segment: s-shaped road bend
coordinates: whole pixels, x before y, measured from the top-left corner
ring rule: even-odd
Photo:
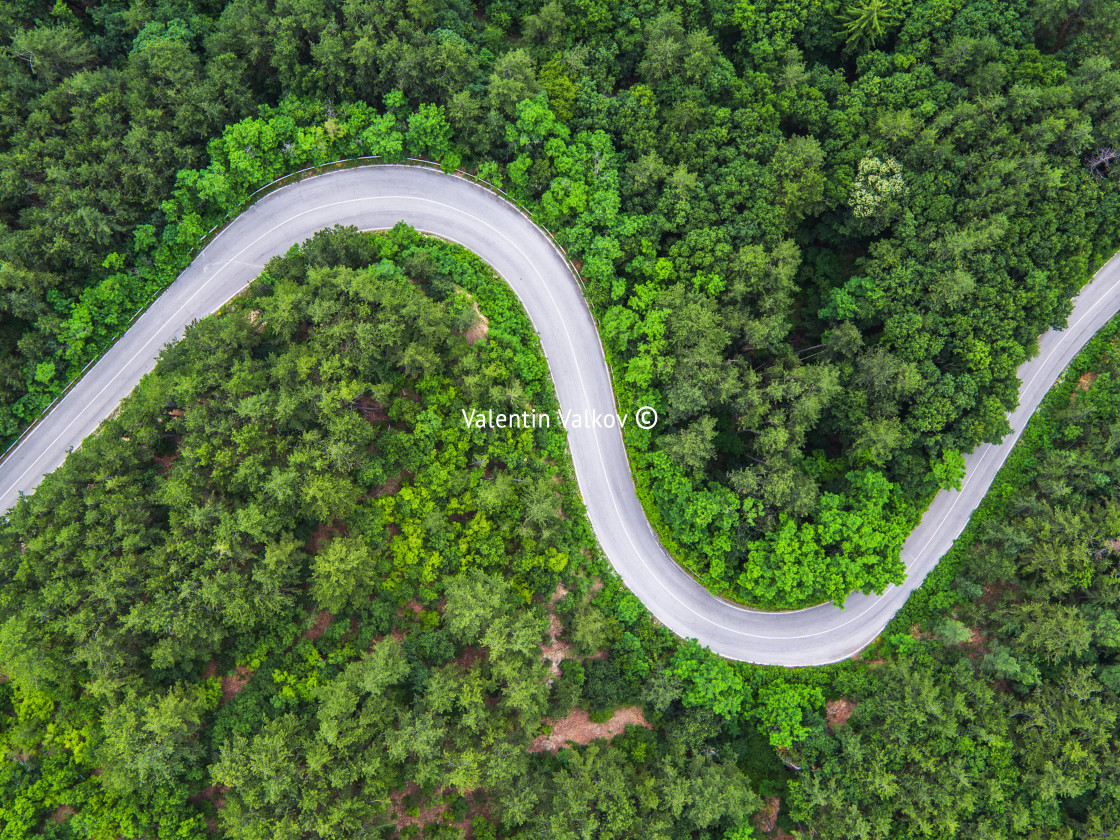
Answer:
[[[309,178],[267,194],[227,226],[100,360],[0,464],[0,510],[6,511],[64,461],[154,366],[162,347],[181,336],[189,323],[209,315],[253,280],[267,261],[324,228],[340,224],[366,230],[387,229],[402,220],[421,231],[460,243],[486,261],[514,290],[538,332],[562,411],[582,414],[616,411],[611,380],[593,318],[568,264],[547,236],[509,202],[465,179],[418,167],[380,165],[347,169]],[[879,596],[852,595],[843,610],[828,604],[793,612],[770,613],[746,609],[713,596],[672,560],[653,532],[637,499],[624,445],[618,429],[568,429],[568,440],[578,483],[592,526],[603,550],[623,580],[657,618],[682,637],[692,637],[724,657],[757,663],[804,667],[847,658],[870,644],[961,533],[1039,402],[1077,352],[1120,307],[1120,258],[1113,258],[1078,295],[1066,330],[1047,332],[1040,340],[1040,353],[1020,367],[1020,407],[1008,418],[1014,431],[999,446],[983,445],[968,456],[962,490],[939,493],[902,550],[908,579]],[[632,416],[636,406],[619,408]]]

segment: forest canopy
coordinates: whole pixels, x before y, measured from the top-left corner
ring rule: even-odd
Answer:
[[[2,6],[0,173],[0,433],[11,439],[185,265],[201,235],[268,180],[309,165],[357,155],[422,156],[476,171],[527,204],[579,262],[621,391],[656,407],[665,421],[654,433],[628,437],[644,502],[676,557],[715,591],[762,606],[800,606],[899,581],[898,546],[933,491],[954,483],[961,453],[1002,436],[1017,393],[1015,373],[1043,329],[1063,323],[1073,293],[1117,246],[1120,117],[1115,0],[1079,4],[922,2],[633,4],[607,0],[487,3],[233,2],[42,7],[8,0]]]
[[[401,226],[387,235],[327,231],[270,263],[248,293],[190,329],[111,419],[12,513],[0,534],[0,657],[8,680],[0,684],[0,729],[14,758],[0,771],[0,829],[5,837],[30,833],[57,806],[76,812],[56,837],[102,836],[125,825],[128,837],[202,837],[212,828],[236,838],[380,836],[407,825],[418,802],[454,817],[440,837],[540,834],[576,838],[602,801],[626,803],[607,836],[667,836],[679,829],[733,831],[761,804],[730,743],[717,743],[720,721],[705,707],[666,709],[681,689],[672,681],[662,693],[657,732],[642,728],[609,751],[553,754],[541,746],[549,725],[579,707],[598,717],[641,701],[643,679],[678,646],[613,579],[602,589],[604,570],[579,502],[559,429],[478,429],[461,423],[462,405],[527,401],[547,410],[555,404],[532,330],[512,294],[470,254]],[[651,798],[640,791],[667,783],[672,794]],[[557,651],[550,665],[541,648],[550,637]]]
[[[110,420],[0,524],[0,838],[388,838],[745,840],[750,837],[1095,840],[1120,833],[1118,527],[1120,360],[1114,323],[1054,390],[959,544],[868,652],[833,666],[798,671],[730,663],[662,628],[613,574],[590,534],[559,429],[477,430],[452,422],[469,403],[554,408],[546,365],[513,294],[470,254],[402,227],[386,234],[328,231],[271,263],[246,294],[189,330]],[[1006,433],[1019,364],[1035,351],[1040,331],[1063,324],[1071,296],[1120,245],[1120,3],[938,0],[712,0],[670,4],[616,0],[385,0],[111,0],[96,4],[0,0],[0,437],[10,441],[187,265],[205,234],[273,178],[345,157],[425,158],[481,176],[533,211],[579,265],[622,399],[657,407],[664,423],[626,436],[640,497],[668,548],[713,591],[764,607],[794,607],[882,588],[902,575],[897,549],[932,493],[959,480],[963,452]]]
[[[1120,828],[1116,729],[1120,660],[1117,428],[1120,424],[1120,319],[1105,330],[1048,398],[963,540],[868,653],[838,665],[797,671],[729,663],[657,624],[599,556],[582,512],[559,429],[478,429],[444,419],[462,401],[517,399],[548,407],[553,399],[531,328],[509,291],[470,254],[400,227],[386,235],[328,231],[271,263],[247,294],[187,332],[114,416],[11,514],[0,532],[0,734],[8,757],[0,772],[0,832],[6,837],[101,838],[483,838],[778,837],[778,828],[802,838],[1097,838]]]

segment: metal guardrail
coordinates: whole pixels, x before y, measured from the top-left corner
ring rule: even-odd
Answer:
[[[458,168],[449,171],[436,161],[423,158],[406,157],[399,161],[387,160],[381,154],[337,159],[337,160],[304,168],[284,175],[256,189],[245,197],[187,251],[187,261],[175,278],[179,277],[202,251],[236,218],[263,196],[283,187],[299,182],[305,178],[365,165],[411,165],[437,169],[442,172],[467,180],[497,194],[514,207],[546,234],[551,243],[568,265],[582,291],[587,292],[583,278],[566,251],[549,230],[538,222],[530,210],[499,187],[474,174]],[[155,291],[121,328],[20,434],[0,456],[1,464],[71,391],[93,365],[99,362],[171,284]]]

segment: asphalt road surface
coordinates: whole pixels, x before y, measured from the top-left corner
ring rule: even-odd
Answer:
[[[186,325],[215,311],[254,279],[268,260],[326,227],[353,225],[363,230],[387,229],[402,220],[420,230],[460,243],[483,258],[516,292],[538,332],[562,410],[584,415],[616,411],[609,373],[593,319],[568,264],[546,236],[512,205],[470,181],[424,168],[401,166],[370,166],[316,176],[268,194],[231,223],[0,465],[0,510],[7,510],[64,461],[152,368],[163,346],[182,336]],[[961,492],[941,492],[902,549],[908,580],[878,597],[853,594],[842,611],[828,604],[795,612],[769,613],[745,609],[711,595],[668,556],[650,527],[637,498],[620,431],[606,428],[568,429],[568,439],[580,490],[600,546],[624,581],[658,619],[682,637],[693,637],[724,657],[758,663],[798,666],[828,663],[848,657],[870,644],[961,533],[1036,406],[1076,353],[1120,307],[1120,259],[1114,258],[1078,296],[1067,329],[1042,336],[1039,354],[1020,368],[1020,407],[1009,419],[1014,432],[998,446],[984,445],[970,455]],[[633,415],[638,406],[618,406],[617,411]]]

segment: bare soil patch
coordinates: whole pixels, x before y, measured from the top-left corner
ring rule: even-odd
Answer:
[[[986,639],[982,627],[969,627],[970,635],[969,639],[961,644],[961,647],[967,650],[967,654],[970,660],[974,662],[979,662],[983,656],[989,652],[989,649],[985,643]]]
[[[69,819],[76,811],[72,806],[64,804],[59,806],[52,812],[48,818],[52,823],[62,823]]]
[[[1088,391],[1094,382],[1099,378],[1099,374],[1095,372],[1085,372],[1078,380],[1075,391]]]
[[[556,603],[569,592],[562,584],[558,584],[548,603],[549,623],[549,644],[539,644],[542,659],[549,661],[550,665],[549,670],[552,678],[559,677],[561,673],[560,664],[565,658],[570,658],[571,652],[571,644],[560,640],[564,629],[555,607]]]
[[[466,671],[472,670],[477,663],[488,656],[488,649],[485,647],[467,646],[462,653],[453,660]]]
[[[391,477],[385,481],[385,483],[375,490],[371,495],[375,497],[387,495],[393,495],[397,494],[403,485],[404,476],[403,472],[395,476]]]
[[[312,554],[318,554],[335,535],[341,534],[345,534],[345,529],[340,519],[334,523],[329,524],[325,523],[320,523],[313,532],[311,537],[305,545],[305,549]]]
[[[473,345],[487,337],[489,323],[487,318],[481,311],[477,302],[472,295],[464,290],[456,290],[461,294],[466,295],[470,301],[471,306],[477,319],[474,325],[464,333],[464,337],[469,344]]]
[[[844,697],[826,702],[826,715],[828,724],[830,731],[834,731],[839,728],[845,725],[853,710],[857,707],[858,703],[854,701]]]
[[[225,806],[225,802],[224,795],[230,788],[220,785],[212,784],[189,798],[188,800],[196,803],[206,799],[211,802],[216,810],[221,811]],[[208,816],[204,818],[210,831],[216,834],[219,830],[218,821]]]
[[[420,787],[414,782],[410,781],[400,790],[390,794],[393,810],[392,816],[399,831],[410,826],[424,826],[435,823],[442,823],[460,828],[468,840],[474,836],[471,822],[474,816],[486,811],[481,801],[484,795],[482,789],[461,792],[468,802],[468,813],[466,819],[456,822],[445,821],[444,816],[448,808],[443,799],[446,794],[455,790],[447,787],[436,789],[430,797],[420,797]],[[405,797],[420,798],[415,815],[410,813],[403,803]]]
[[[225,806],[224,795],[231,788],[217,784],[211,784],[200,791],[196,794],[190,797],[190,801],[200,801],[204,799],[208,800],[214,803],[215,807],[219,810]]]
[[[167,475],[170,471],[172,464],[179,457],[179,453],[175,452],[174,454],[153,456],[152,460],[159,465],[159,471],[161,475]]]
[[[993,605],[1000,601],[1004,592],[1016,589],[1013,585],[1004,581],[998,581],[993,583],[988,584],[983,587],[983,593],[977,602],[979,605],[989,606]]]
[[[598,738],[610,739],[624,731],[627,725],[636,725],[649,729],[653,727],[645,720],[641,707],[631,706],[617,709],[609,721],[602,724],[592,723],[586,710],[578,708],[572,710],[568,716],[551,723],[552,729],[551,734],[538,736],[528,747],[529,752],[556,752],[570,741],[581,745],[585,745]]]
[[[777,819],[780,808],[780,799],[777,797],[764,798],[764,804],[763,809],[752,817],[751,821],[759,832],[763,834],[769,834],[777,828]]]
[[[334,618],[333,614],[324,609],[316,617],[312,624],[302,635],[303,638],[313,641],[317,641],[330,626]]]
[[[251,678],[252,672],[250,669],[244,666],[236,666],[234,674],[221,677],[222,699],[223,704],[227,702],[243,690]]]
[[[569,644],[565,642],[559,641],[554,636],[552,642],[548,645],[540,644],[541,653],[541,657],[549,662],[549,669],[550,675],[554,678],[559,677],[561,673],[560,663],[567,658],[571,658],[571,649]]]
[[[379,403],[366,394],[353,401],[353,406],[364,416],[366,420],[372,424],[377,423],[387,423],[389,418],[386,409]]]

